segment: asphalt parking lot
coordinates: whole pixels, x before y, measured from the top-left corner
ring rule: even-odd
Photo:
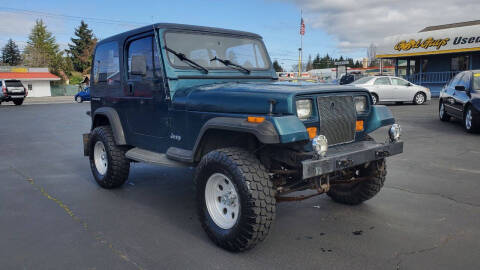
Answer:
[[[129,181],[122,189],[103,190],[94,182],[87,158],[83,157],[81,134],[89,130],[90,120],[85,114],[90,103],[11,106],[0,105],[0,264],[2,269],[463,269],[480,269],[480,135],[465,134],[459,122],[443,123],[437,119],[437,100],[428,105],[389,105],[404,131],[405,153],[389,159],[386,186],[374,199],[355,207],[336,204],[326,196],[316,197],[300,202],[278,204],[276,221],[268,239],[251,251],[238,254],[230,253],[218,248],[207,238],[196,219],[192,169],[161,168],[142,164],[132,164]],[[383,140],[386,136],[386,129],[375,132],[374,137]]]

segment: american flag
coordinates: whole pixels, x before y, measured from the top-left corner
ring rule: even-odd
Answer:
[[[304,35],[305,33],[305,24],[303,18],[301,18],[300,33],[300,35]]]

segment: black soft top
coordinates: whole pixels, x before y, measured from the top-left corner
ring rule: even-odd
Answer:
[[[138,34],[152,30],[153,28],[158,29],[186,30],[202,32],[209,32],[242,36],[250,37],[259,39],[263,38],[259,35],[254,33],[220,28],[199,26],[189,25],[183,24],[161,23],[149,25],[115,35],[102,40],[97,44],[113,41],[122,40],[136,34]]]

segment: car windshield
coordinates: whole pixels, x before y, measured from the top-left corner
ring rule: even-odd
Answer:
[[[480,91],[480,73],[474,73],[473,78],[473,88],[478,91],[479,89]]]
[[[361,78],[351,83],[354,84],[363,84],[367,83],[371,80],[372,80],[373,77],[365,77]]]
[[[233,63],[249,70],[257,70],[268,69],[270,65],[266,51],[262,42],[258,39],[243,37],[236,37],[212,34],[203,34],[183,32],[167,32],[165,35],[165,42],[167,48],[174,51],[179,54],[182,54],[190,60],[207,69],[231,69],[220,61],[212,60],[216,57],[223,60],[227,60]],[[171,65],[175,67],[186,68],[192,68],[187,62],[182,60],[172,52],[168,51],[168,59]]]

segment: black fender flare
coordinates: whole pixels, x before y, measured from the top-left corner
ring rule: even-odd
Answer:
[[[272,122],[266,120],[261,123],[248,123],[246,118],[224,117],[216,117],[208,120],[202,127],[197,137],[192,151],[171,147],[167,151],[167,156],[172,159],[184,162],[193,162],[198,152],[205,134],[210,130],[222,130],[246,133],[254,135],[258,140],[260,142],[264,144],[275,144],[280,143],[280,138],[274,125]]]
[[[115,142],[118,145],[127,145],[124,132],[119,115],[115,109],[111,107],[101,107],[97,109],[96,109],[92,117],[92,128],[91,128],[93,131],[95,120],[95,118],[100,115],[107,117],[109,121],[114,136]]]

